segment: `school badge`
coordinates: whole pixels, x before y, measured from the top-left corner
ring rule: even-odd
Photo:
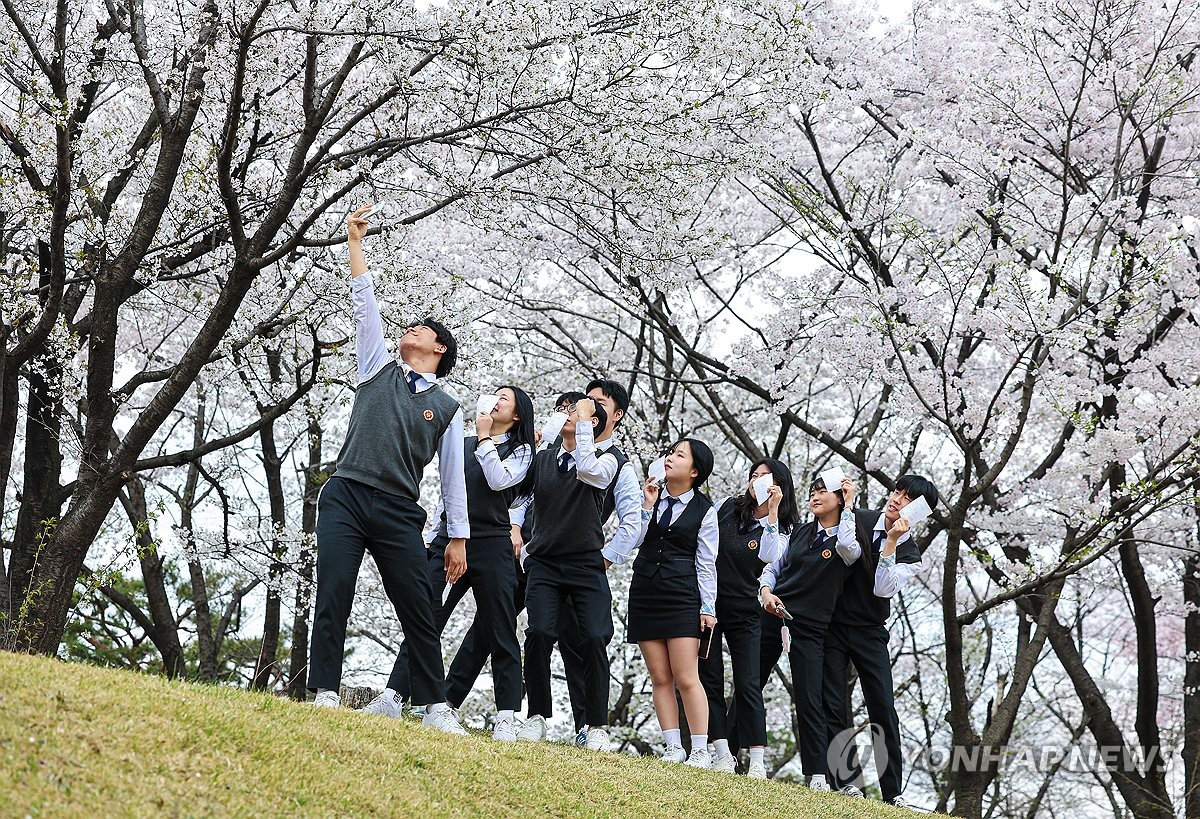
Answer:
[[[759,545],[758,540],[750,540],[747,545],[749,550],[757,550]]]
[[[831,550],[825,549],[822,553],[822,558],[827,559],[831,558],[832,554]]]
[[[432,421],[434,418],[434,413],[428,409],[424,411],[424,418],[428,421]]]

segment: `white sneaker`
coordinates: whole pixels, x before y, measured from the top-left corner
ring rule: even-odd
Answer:
[[[312,704],[317,707],[334,708],[340,707],[340,697],[339,692],[332,690],[318,692]]]
[[[684,764],[691,767],[705,769],[709,769],[712,765],[713,760],[711,755],[707,748],[693,748],[691,754]]]
[[[737,759],[730,753],[726,753],[717,756],[713,761],[711,767],[714,770],[731,774],[736,773]]]
[[[916,810],[901,794],[891,800],[890,804],[894,806],[911,810]]]
[[[588,750],[599,751],[608,751],[610,747],[609,736],[607,730],[602,727],[593,727],[588,730],[584,747]]]
[[[537,742],[546,740],[546,722],[544,717],[540,715],[535,715],[526,719],[518,732],[516,737],[518,741]]]
[[[403,709],[402,702],[392,692],[385,690],[360,710],[364,713],[380,715],[396,719],[401,718]]]
[[[768,778],[766,767],[764,762],[759,762],[751,761],[748,766],[747,775],[748,778],[765,780]]]
[[[673,763],[683,763],[687,758],[687,754],[680,744],[668,744],[661,758],[663,761]]]
[[[840,789],[840,793],[852,798],[865,799],[864,793],[857,787],[851,784],[845,786]]]
[[[450,734],[462,736],[468,736],[467,731],[461,726],[453,709],[448,707],[432,712],[427,712],[422,721],[422,725]]]
[[[818,791],[829,792],[831,789],[827,782],[825,775],[821,774],[817,774],[810,777],[808,786],[811,790]]]
[[[514,742],[518,739],[517,729],[515,723],[512,719],[505,718],[496,720],[493,728],[492,737],[495,740],[505,742]]]

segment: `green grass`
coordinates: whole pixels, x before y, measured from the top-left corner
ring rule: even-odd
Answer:
[[[441,816],[445,815],[698,817],[709,816],[818,817],[913,817],[913,813],[831,794],[816,794],[794,784],[756,781],[639,758],[589,752],[562,745],[507,745],[477,734],[466,738],[441,735],[414,723],[315,708],[266,695],[0,652],[0,816],[136,815]]]

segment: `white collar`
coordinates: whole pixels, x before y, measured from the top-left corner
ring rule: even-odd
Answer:
[[[503,432],[505,433],[500,433],[489,436],[493,441],[495,443],[501,443],[508,440],[512,434],[508,432]]]
[[[884,532],[886,536],[887,528],[884,512],[881,512],[873,529],[873,532]],[[898,544],[904,542],[910,538],[911,531],[901,536],[897,542]]]
[[[436,375],[432,373],[423,373],[417,372],[417,375],[423,379],[431,385],[436,384],[438,379]],[[412,372],[416,372],[415,369],[402,360],[401,359],[400,364],[404,373]]]
[[[681,502],[681,505],[685,506],[690,502],[694,495],[696,489],[692,488],[674,499]],[[664,501],[668,498],[673,497],[666,493],[663,494],[659,501]]]

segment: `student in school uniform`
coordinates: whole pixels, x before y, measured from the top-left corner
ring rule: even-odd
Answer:
[[[699,678],[698,659],[701,637],[711,641],[716,624],[718,527],[716,509],[699,488],[712,472],[714,458],[708,446],[695,438],[685,438],[673,445],[665,459],[665,490],[653,476],[645,482],[641,534],[629,589],[627,642],[639,644],[651,678],[655,708],[666,748],[662,759],[707,769],[713,761],[707,747],[708,701]],[[682,745],[676,689],[681,697],[691,732],[691,753],[687,756]],[[626,561],[629,555],[616,555]]]
[[[534,457],[532,509],[536,521],[532,539],[526,548],[526,605],[528,617],[525,646],[525,679],[529,715],[517,735],[520,741],[543,741],[546,736],[546,720],[552,713],[550,653],[560,638],[560,613],[566,604],[575,613],[584,663],[585,720],[590,727],[584,745],[590,750],[608,749],[609,660],[606,647],[612,636],[611,595],[601,550],[604,544],[602,526],[604,501],[614,466],[602,467],[600,462],[617,460],[611,452],[597,452],[594,436],[608,422],[604,408],[584,397],[571,407],[560,445],[541,451]]]
[[[507,384],[496,391],[496,408],[475,418],[476,435],[465,439],[467,507],[472,536],[466,543],[467,569],[453,587],[455,594],[439,606],[435,617],[440,634],[455,607],[468,590],[475,592],[476,622],[481,624],[483,641],[493,660],[493,678],[497,711],[493,724],[493,739],[512,742],[516,739],[515,713],[523,697],[520,649],[516,634],[515,592],[518,580],[513,566],[508,507],[523,492],[528,492],[534,445],[534,409],[530,398],[521,388]],[[395,717],[401,716],[401,703],[410,697],[410,666],[407,646],[402,644],[385,690],[363,710]],[[429,547],[434,599],[441,602],[446,586],[443,553],[449,541],[444,513],[432,532]]]
[[[453,706],[458,709],[468,696],[491,653],[491,648],[484,634],[485,626],[476,618],[466,633],[447,674],[447,700]],[[582,723],[584,708],[583,659],[579,646],[578,630],[573,611],[566,604],[560,616],[565,624],[563,637],[558,644],[565,668],[570,699],[577,723]],[[516,582],[514,594],[514,610],[518,615],[525,607],[526,575],[519,559],[524,546],[532,537],[534,518],[527,506],[509,510],[510,538]],[[565,392],[556,399],[554,412],[569,413],[569,406],[586,395],[581,392]],[[455,606],[466,591],[455,586],[446,602]],[[540,432],[534,431],[538,452],[558,441],[540,441]],[[583,746],[585,737],[577,739],[577,744]]]
[[[372,553],[413,655],[412,698],[426,706],[425,725],[450,733],[466,734],[445,701],[442,649],[433,609],[433,594],[422,530],[427,516],[418,502],[422,470],[437,454],[449,539],[444,557],[448,577],[455,581],[466,569],[466,541],[470,536],[463,467],[463,415],[457,401],[437,383],[451,371],[457,357],[453,334],[431,318],[408,326],[400,342],[400,362],[393,360],[385,345],[381,318],[361,243],[369,225],[363,207],[350,215],[347,226],[359,380],[346,438],[337,460],[336,471],[323,487],[318,503],[317,540],[317,583],[308,682],[317,706],[338,707],[346,628],[363,554]]]
[[[736,768],[735,747],[731,747],[730,738],[735,737],[749,752],[748,777],[765,779],[766,718],[760,676],[761,610],[757,594],[762,570],[785,553],[791,532],[799,523],[793,478],[786,465],[773,458],[761,458],[750,466],[746,493],[726,499],[716,506],[720,540],[716,563],[717,583],[716,624],[709,653],[700,659],[699,673],[709,704],[709,740],[715,748],[713,769],[733,773]],[[733,694],[728,710],[726,705],[722,637],[728,642],[733,678]],[[759,504],[753,489],[756,480],[769,476],[772,482],[766,500]]]
[[[890,613],[890,600],[920,571],[922,555],[911,537],[909,521],[899,513],[911,502],[922,496],[932,510],[940,498],[936,486],[919,474],[900,477],[883,510],[855,510],[856,528],[863,559],[850,570],[825,636],[824,663],[824,701],[829,743],[851,726],[847,704],[848,663],[854,664],[860,681],[869,719],[881,733],[887,761],[876,759],[883,801],[908,807],[902,795],[902,756],[898,720],[895,706],[887,623]],[[852,796],[864,796],[855,783],[861,773],[850,746],[838,749],[845,762],[830,769],[832,787]]]
[[[764,609],[760,664],[761,680],[764,686],[783,650],[782,622],[788,630],[791,644],[789,659],[793,682],[793,700],[800,726],[799,746],[802,764],[810,789],[829,791],[826,775],[827,731],[822,699],[823,685],[822,676],[825,633],[850,567],[861,555],[851,509],[857,487],[847,478],[836,491],[828,491],[820,477],[811,484],[809,505],[815,519],[794,529],[786,553],[765,568],[760,578],[760,599]]]

